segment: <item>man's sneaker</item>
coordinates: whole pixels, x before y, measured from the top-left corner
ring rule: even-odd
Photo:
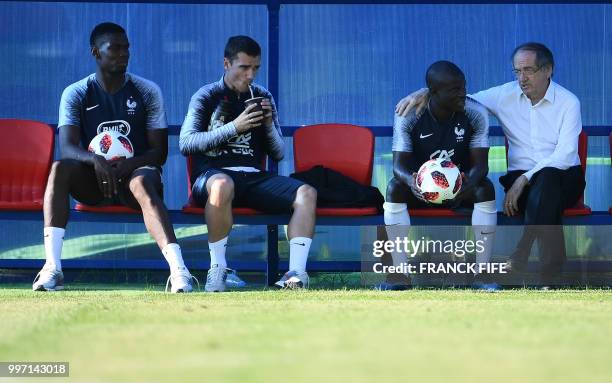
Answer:
[[[275,286],[279,288],[290,289],[297,289],[308,288],[309,282],[309,277],[306,272],[300,273],[295,272],[297,271],[289,271],[285,273],[281,279],[275,283]]]
[[[407,290],[412,288],[411,280],[408,276],[404,274],[399,274],[394,273],[390,274],[387,274],[384,282],[375,285],[374,288],[375,290],[386,291],[400,291]]]
[[[166,285],[165,292],[168,292],[168,288],[170,287],[170,293],[188,293],[193,291],[192,280],[195,280],[199,288],[199,281],[193,276],[189,272],[185,267],[181,267],[172,271],[170,276],[168,277]]]
[[[374,290],[387,291],[402,291],[406,290],[411,289],[411,285],[402,284],[398,283],[383,282],[374,286]]]
[[[509,258],[506,263],[506,272],[509,273],[519,273],[517,274],[523,273],[527,271],[528,261],[529,254],[525,254],[525,253],[517,249]]]
[[[226,287],[231,288],[242,288],[246,286],[247,285],[245,281],[244,281],[237,275],[236,270],[228,268],[226,268],[226,272],[227,274],[225,283]]]
[[[470,287],[475,290],[479,290],[487,292],[494,292],[498,291],[502,289],[501,285],[495,281],[495,275],[486,273],[481,273],[474,275],[474,279]]]
[[[212,265],[208,272],[205,287],[205,292],[222,292],[226,289],[227,269],[221,267],[217,264]]]
[[[63,290],[64,286],[64,279],[63,272],[52,267],[45,266],[37,275],[34,280],[32,287],[33,291],[54,291]]]
[[[505,267],[506,273],[511,274],[522,274],[526,272],[527,270],[527,263],[526,261],[514,259],[511,258],[506,261]]]
[[[470,286],[475,290],[479,290],[487,292],[496,292],[501,290],[502,288],[500,284],[493,282],[474,281],[474,283]]]

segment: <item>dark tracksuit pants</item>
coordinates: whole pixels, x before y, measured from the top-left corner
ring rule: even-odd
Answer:
[[[562,223],[562,215],[565,208],[574,206],[584,191],[585,185],[585,179],[581,167],[578,165],[565,170],[549,167],[544,168],[533,175],[529,183],[525,188],[518,201],[518,209],[524,216],[525,230],[513,256],[519,262],[526,261],[529,256],[533,242],[537,237],[540,252],[541,272],[542,283],[549,283],[558,276],[566,259],[566,253]],[[500,177],[500,182],[507,192],[513,184],[525,171],[517,170]]]

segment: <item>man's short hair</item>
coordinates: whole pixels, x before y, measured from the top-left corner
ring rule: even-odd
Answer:
[[[455,64],[449,61],[441,60],[442,61],[437,61],[430,65],[426,72],[426,78],[425,78],[427,86],[430,89],[438,82],[442,75],[447,76],[458,78],[465,78],[465,76],[461,69]]]
[[[512,62],[517,52],[522,51],[530,51],[536,53],[536,64],[540,67],[544,66],[549,65],[554,69],[554,60],[553,55],[550,49],[543,44],[535,42],[529,42],[520,45],[516,47],[512,54],[511,58]]]
[[[244,53],[249,56],[254,57],[261,56],[261,49],[258,43],[253,39],[247,36],[238,35],[240,36],[233,36],[229,38],[226,44],[224,52],[224,57],[228,59],[231,62],[236,58],[240,52]]]
[[[124,28],[117,24],[110,22],[105,22],[99,24],[95,26],[90,35],[90,46],[94,47],[99,39],[104,35],[121,33],[119,34],[126,34]]]

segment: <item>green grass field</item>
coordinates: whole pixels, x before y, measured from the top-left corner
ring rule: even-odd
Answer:
[[[34,293],[26,289],[0,289],[0,361],[69,361],[71,382],[160,382],[388,382],[399,381],[428,382],[610,382],[612,377],[612,292],[599,290],[546,292],[519,290],[491,294],[468,291],[417,290],[404,292],[381,292],[360,290],[252,291],[213,294],[167,295],[157,291],[125,290],[78,290],[73,285],[71,290],[58,293]],[[13,381],[24,382],[24,377]]]

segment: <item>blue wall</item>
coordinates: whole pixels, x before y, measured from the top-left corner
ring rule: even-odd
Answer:
[[[587,125],[612,124],[612,84],[612,5],[488,5],[294,5],[281,7],[280,95],[281,117],[285,124],[295,125],[318,122],[324,119],[368,125],[392,125],[394,104],[409,91],[424,86],[424,73],[430,63],[444,58],[458,64],[466,74],[469,92],[473,92],[513,80],[509,55],[518,44],[533,40],[545,43],[554,53],[556,61],[555,80],[575,93],[582,102],[583,123]]]
[[[228,37],[238,34],[247,34],[259,41],[263,50],[267,53],[267,11],[264,5],[123,4],[105,3],[54,3],[0,2],[0,55],[2,62],[0,66],[0,91],[3,96],[0,100],[0,117],[16,117],[34,119],[57,124],[60,94],[66,86],[95,71],[95,63],[89,51],[89,33],[95,25],[104,21],[116,22],[126,28],[131,45],[130,71],[156,82],[162,90],[170,124],[181,124],[192,94],[205,83],[218,80],[223,72],[223,50]],[[259,81],[266,86],[268,69],[266,60],[263,61]]]
[[[280,11],[280,30],[279,103],[282,123],[288,125],[315,123],[326,119],[368,125],[391,125],[392,105],[410,90],[423,86],[424,70],[435,60],[448,59],[457,63],[466,73],[470,92],[512,80],[509,56],[516,44],[530,40],[542,41],[552,49],[556,57],[555,80],[574,92],[582,101],[583,122],[588,125],[612,124],[612,70],[612,4],[503,5],[425,5],[282,5]],[[88,39],[91,28],[100,21],[114,21],[126,27],[132,44],[131,71],[153,80],[160,85],[165,95],[170,124],[181,124],[191,94],[203,84],[217,79],[221,75],[223,45],[232,34],[249,34],[261,43],[264,52],[268,52],[267,13],[266,5],[231,5],[1,2],[0,7],[0,70],[1,82],[0,117],[19,116],[56,123],[60,93],[64,87],[92,72],[96,67],[89,53]],[[264,58],[258,82],[268,84],[268,66]]]

